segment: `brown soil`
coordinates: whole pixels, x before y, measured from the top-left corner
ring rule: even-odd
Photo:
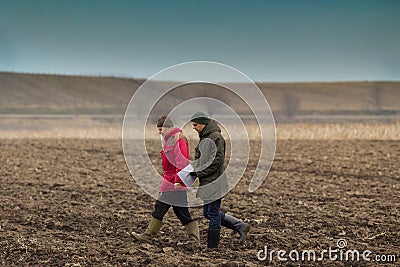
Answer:
[[[134,230],[141,231],[145,229],[155,201],[145,194],[133,181],[125,164],[120,140],[75,140],[71,139],[33,140],[15,140],[0,140],[1,179],[0,196],[0,265],[80,266],[93,265],[119,266],[123,265],[178,266],[209,266],[304,265],[338,266],[347,265],[367,266],[381,265],[376,262],[363,262],[329,261],[326,256],[324,261],[280,262],[275,255],[272,261],[260,261],[257,257],[257,252],[267,246],[269,250],[314,250],[319,252],[330,247],[335,250],[338,238],[344,238],[348,242],[347,250],[372,251],[371,260],[377,254],[396,255],[396,263],[386,264],[394,266],[400,262],[400,141],[282,141],[277,144],[277,151],[272,169],[267,179],[255,193],[248,193],[247,188],[249,172],[223,201],[223,210],[252,224],[252,231],[244,246],[239,246],[236,242],[237,235],[231,240],[230,230],[222,229],[220,251],[207,254],[191,253],[184,244],[187,240],[185,233],[171,210],[167,213],[162,230],[153,244],[141,244],[133,241],[127,232]],[[192,215],[200,220],[202,246],[206,241],[207,220],[203,219],[200,208],[192,208]],[[249,165],[255,165],[256,159],[252,158]]]

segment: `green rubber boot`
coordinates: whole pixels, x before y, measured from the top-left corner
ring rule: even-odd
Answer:
[[[200,246],[200,240],[199,225],[197,221],[193,221],[186,225],[185,224],[185,229],[188,235],[190,240],[190,244],[193,250],[195,250],[199,248]]]
[[[144,233],[143,234],[139,234],[135,232],[131,232],[131,235],[137,240],[143,242],[151,243],[151,242],[153,238],[159,231],[162,225],[162,221],[159,220],[153,217],[149,223],[148,227]]]

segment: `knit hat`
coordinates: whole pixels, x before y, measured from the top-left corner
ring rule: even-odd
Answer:
[[[170,128],[174,127],[174,125],[172,121],[169,116],[164,114],[165,115],[163,115],[159,118],[157,123],[157,127],[163,127]]]
[[[205,124],[205,125],[209,123],[210,122],[210,118],[209,118],[208,114],[203,111],[196,111],[191,117],[191,121],[200,124]]]

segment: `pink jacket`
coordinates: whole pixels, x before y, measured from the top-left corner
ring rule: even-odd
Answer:
[[[181,134],[182,131],[178,128],[174,128],[168,135],[164,137],[164,143],[163,150],[161,150],[162,163],[163,175],[163,179],[160,188],[160,192],[186,190],[186,187],[177,174],[180,171],[190,163],[189,158],[189,153],[188,142],[186,138]],[[182,185],[177,188],[174,187],[174,183],[179,183]]]

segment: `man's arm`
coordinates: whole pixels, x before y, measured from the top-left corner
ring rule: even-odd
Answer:
[[[196,173],[199,178],[207,176],[215,172],[224,164],[225,152],[225,142],[221,136],[217,136],[214,141],[215,146],[210,143],[206,143],[205,147],[201,150],[201,163],[199,172],[196,169]],[[213,154],[215,156],[213,159]],[[203,167],[208,166],[205,168]]]

